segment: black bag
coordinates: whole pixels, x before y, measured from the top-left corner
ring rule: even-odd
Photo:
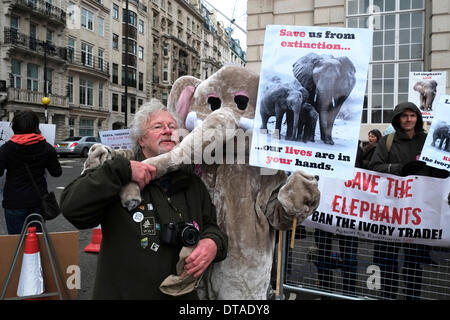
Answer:
[[[42,196],[42,215],[45,220],[51,220],[57,217],[61,212],[60,208],[55,195],[54,192],[48,192]]]
[[[60,208],[55,195],[54,192],[48,192],[43,195],[42,196],[36,184],[29,168],[27,164],[25,163],[24,163],[33,185],[36,191],[36,192],[41,200],[41,207],[42,211],[41,214],[45,221],[51,220],[57,217],[61,212]]]

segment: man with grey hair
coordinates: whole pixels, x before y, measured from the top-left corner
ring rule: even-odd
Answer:
[[[222,261],[226,256],[228,244],[226,235],[217,227],[215,208],[203,183],[195,174],[181,170],[173,171],[155,180],[155,168],[140,161],[172,150],[179,142],[177,119],[157,100],[153,100],[143,106],[136,114],[130,129],[130,134],[135,150],[135,161],[119,156],[114,157],[96,168],[87,170],[79,177],[66,187],[61,197],[61,206],[64,216],[77,228],[84,229],[102,225],[103,238],[98,262],[94,293],[94,299],[168,299],[172,296],[189,299],[197,299],[194,288],[202,274],[213,261]],[[142,201],[136,209],[129,211],[121,205],[119,194],[122,187],[132,181],[136,182],[141,190]],[[181,279],[175,279],[175,290],[170,289],[166,290],[160,289],[161,283],[175,274],[181,275]],[[182,257],[180,249],[190,248],[186,258],[179,261],[185,266],[181,273],[177,261]]]

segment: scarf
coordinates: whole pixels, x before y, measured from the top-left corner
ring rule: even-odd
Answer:
[[[31,145],[39,142],[45,140],[45,139],[41,134],[31,133],[29,134],[16,134],[12,136],[11,141],[17,144],[24,145]]]

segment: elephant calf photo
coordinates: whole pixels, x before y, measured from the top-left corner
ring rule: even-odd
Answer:
[[[260,108],[260,112],[262,120],[262,124],[261,129],[267,129],[267,124],[270,117],[275,115],[276,119],[275,129],[281,132],[281,128],[283,117],[286,113],[286,120],[287,126],[286,135],[286,139],[290,139],[295,140],[297,136],[299,119],[303,104],[307,100],[309,95],[307,90],[300,85],[295,79],[295,82],[290,84],[277,82],[270,86],[266,91],[261,101]]]
[[[436,95],[436,88],[438,84],[435,80],[424,80],[416,82],[413,88],[414,90],[419,92],[420,96],[420,109],[424,111],[432,111],[432,104]]]
[[[319,116],[317,112],[312,105],[308,103],[304,103],[301,109],[300,116],[298,124],[298,129],[297,140],[301,140],[306,143],[307,141],[315,142],[315,133],[317,121]]]
[[[343,104],[350,94],[354,87],[356,82],[355,74],[356,70],[351,60],[346,57],[336,57],[326,54],[318,55],[314,53],[309,53],[296,61],[293,65],[293,73],[295,77],[309,93],[308,103],[312,105],[319,114],[319,119],[321,140],[327,144],[333,145],[332,130],[335,120]]]
[[[449,151],[450,153],[450,125],[447,125],[446,122],[442,121],[437,126],[433,133],[433,141],[431,145],[432,146],[436,146],[436,142],[438,139],[440,140],[439,145],[437,148],[441,150]]]

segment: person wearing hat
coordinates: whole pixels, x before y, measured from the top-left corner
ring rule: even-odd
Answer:
[[[374,153],[368,166],[370,170],[401,176],[416,175],[444,178],[450,176],[447,171],[427,166],[425,162],[418,160],[427,136],[423,128],[423,122],[420,110],[413,102],[403,102],[396,106],[393,113],[392,125],[395,130],[392,142],[388,148],[389,135],[384,136],[378,143]],[[389,299],[396,299],[399,281],[398,260],[398,254],[401,244],[375,241],[374,246],[374,263],[381,268],[381,289],[383,297]],[[404,243],[403,246],[405,258],[402,271],[406,286],[404,294],[406,299],[419,299],[421,294],[422,280],[422,263],[432,263],[430,255],[430,247],[425,245]]]

